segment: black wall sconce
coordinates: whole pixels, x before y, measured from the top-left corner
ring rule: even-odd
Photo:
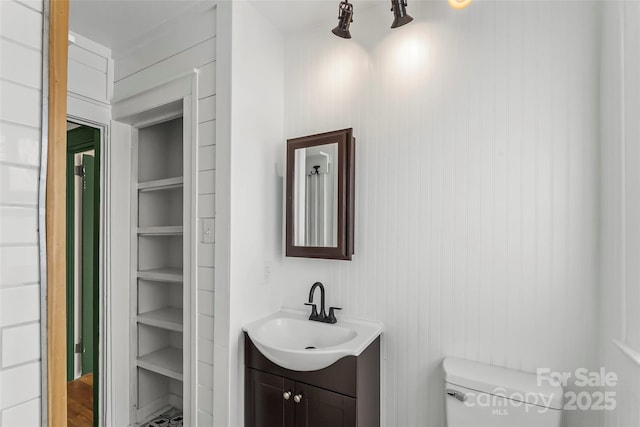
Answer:
[[[339,37],[349,39],[351,38],[351,33],[350,35],[349,28],[352,21],[353,23],[353,5],[347,1],[342,1],[339,5],[339,14],[338,18],[339,22],[337,26],[332,30],[332,33]]]
[[[338,25],[332,30],[332,33],[341,38],[350,39],[351,35],[349,29],[350,25],[353,20],[354,6],[347,0],[343,0],[339,5]],[[390,28],[396,28],[404,25],[414,20],[406,11],[407,5],[407,0],[391,0],[391,10],[394,15],[394,19]],[[470,2],[472,0],[448,0],[451,1],[466,1]]]
[[[394,14],[394,19],[392,23],[391,28],[396,28],[404,25],[412,21],[413,19],[406,11],[407,4],[407,0],[391,0],[391,10]]]

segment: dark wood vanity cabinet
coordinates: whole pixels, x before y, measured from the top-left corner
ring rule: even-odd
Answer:
[[[360,356],[349,356],[341,359],[329,367],[315,371],[291,371],[274,364],[261,354],[245,332],[245,427],[376,427],[380,425],[380,358],[379,354],[380,340],[379,336]]]
[[[287,378],[248,368],[247,373],[247,403],[246,426],[263,427],[347,427],[356,426],[357,413],[356,408],[356,399],[306,384],[295,382]],[[294,400],[295,395],[303,396],[299,403]],[[288,393],[289,398],[285,400],[284,393]]]

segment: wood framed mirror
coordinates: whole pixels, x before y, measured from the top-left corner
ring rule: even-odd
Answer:
[[[297,257],[351,260],[354,250],[354,198],[355,142],[352,128],[287,140],[286,207],[286,256]]]

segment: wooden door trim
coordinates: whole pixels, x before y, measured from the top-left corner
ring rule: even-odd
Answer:
[[[47,324],[46,341],[46,361],[47,389],[46,394],[48,427],[61,427],[67,425],[66,356],[66,124],[67,102],[68,21],[69,0],[49,0],[48,80],[48,127],[46,193],[46,302],[46,320]]]

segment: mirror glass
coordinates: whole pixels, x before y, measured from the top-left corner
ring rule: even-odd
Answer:
[[[354,252],[354,193],[355,141],[351,128],[287,140],[286,205],[286,256],[297,257],[351,260]]]
[[[296,149],[294,165],[294,246],[337,247],[337,220],[336,215],[338,207],[338,186],[337,163],[338,143]]]

